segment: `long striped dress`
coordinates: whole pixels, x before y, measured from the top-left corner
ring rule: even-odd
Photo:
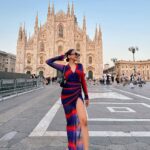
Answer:
[[[85,78],[85,74],[84,73],[82,64],[76,64],[76,68],[74,72],[72,71],[70,66],[69,65],[62,65],[55,63],[54,62],[58,60],[62,60],[64,59],[64,55],[61,55],[47,60],[46,63],[50,66],[62,72],[63,72],[65,66],[65,72],[64,74],[67,81],[68,82],[64,85],[66,86],[62,88],[61,97],[61,102],[62,102],[66,118],[66,122],[67,122],[66,128],[68,140],[68,150],[84,150],[82,140],[81,133],[81,129],[78,116],[77,113],[76,107],[77,99],[79,98],[84,102],[82,95],[82,89],[83,89],[85,97],[84,99],[87,100],[88,98],[88,93]]]

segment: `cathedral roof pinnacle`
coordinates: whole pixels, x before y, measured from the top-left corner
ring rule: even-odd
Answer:
[[[72,4],[71,15],[74,16],[74,3],[72,1]]]
[[[48,18],[51,14],[50,5],[50,1],[48,5],[48,11],[47,16]]]
[[[70,5],[68,1],[68,8],[67,15],[70,16]]]
[[[38,26],[38,11],[37,13],[35,22],[35,26]]]
[[[38,31],[38,13],[37,11],[36,21],[35,19],[35,24],[34,29],[36,34]]]
[[[23,32],[22,31],[22,23],[20,23],[19,31]]]
[[[101,26],[99,24],[99,33],[101,33]]]
[[[83,30],[86,30],[86,18],[84,14],[83,21]]]
[[[23,31],[22,26],[22,24],[20,24],[18,37],[18,40],[21,40],[22,38]]]
[[[99,29],[98,40],[101,40],[101,36],[102,32],[101,34],[101,28],[99,24]]]
[[[95,40],[97,40],[98,34],[97,24],[96,23],[95,35]]]
[[[56,14],[55,13],[54,7],[54,3],[53,1],[52,8],[52,15]]]
[[[23,32],[25,32],[25,21],[24,23]]]

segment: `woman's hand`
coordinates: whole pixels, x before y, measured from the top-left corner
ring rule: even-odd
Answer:
[[[62,60],[64,60],[66,57],[66,55],[64,54],[62,54],[60,55]]]
[[[90,106],[89,105],[89,99],[84,101],[86,102],[85,103],[86,107]]]

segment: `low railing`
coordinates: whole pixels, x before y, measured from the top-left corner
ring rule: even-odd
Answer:
[[[33,89],[39,88],[43,86],[43,82],[44,83],[42,78],[34,79],[27,79],[21,78],[19,79],[0,79],[0,98],[1,100],[5,97],[13,95],[18,95],[20,93],[26,92]]]

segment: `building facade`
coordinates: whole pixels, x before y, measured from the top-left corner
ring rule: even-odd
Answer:
[[[80,61],[83,65],[87,77],[100,78],[103,72],[103,62],[102,39],[102,33],[100,27],[95,29],[95,36],[92,41],[87,34],[86,25],[86,17],[83,18],[83,25],[81,29],[77,23],[77,19],[74,13],[74,7],[73,3],[71,8],[68,3],[68,9],[66,13],[62,11],[55,13],[54,6],[53,4],[51,8],[49,4],[48,8],[47,19],[45,23],[39,26],[38,15],[36,17],[35,21],[34,32],[32,36],[27,37],[27,35],[25,27],[20,26],[17,44],[17,51],[16,68],[16,72],[21,73],[42,74],[46,77],[54,77],[58,75],[58,72],[54,69],[45,64],[45,60],[52,57],[65,53],[68,49],[73,48],[80,52],[81,56]],[[65,64],[65,62],[57,62],[60,63]]]
[[[103,73],[106,74],[114,75],[115,76],[116,74],[115,70],[115,66],[114,66],[107,68],[103,70]]]
[[[15,72],[15,66],[16,60],[16,56],[12,54],[4,52],[5,51],[0,51],[0,71],[5,72]]]
[[[149,81],[150,79],[150,60],[140,61],[131,61],[119,60],[121,61],[117,61],[115,64],[115,69],[116,75],[117,73],[120,77],[123,73],[124,74],[130,78],[130,75],[134,73],[135,72],[136,74],[140,73],[143,79]]]

